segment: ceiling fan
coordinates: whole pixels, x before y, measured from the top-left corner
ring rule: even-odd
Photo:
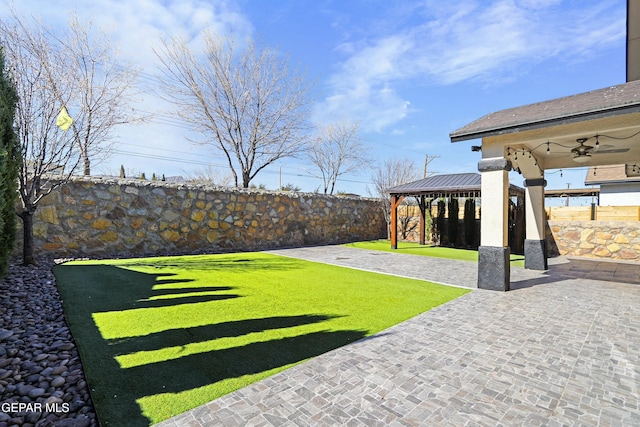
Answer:
[[[596,141],[595,146],[585,145],[585,142],[590,138],[578,138],[576,141],[579,145],[571,149],[571,153],[574,161],[581,163],[589,161],[593,153],[594,154],[621,153],[629,151],[629,148],[625,148],[611,149],[608,147],[614,147],[611,145],[600,145],[598,140],[598,136],[596,136]]]

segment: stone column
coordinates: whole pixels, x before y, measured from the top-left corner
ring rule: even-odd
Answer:
[[[503,157],[482,159],[478,164],[478,170],[482,173],[481,192],[482,201],[481,220],[481,244],[479,248],[478,273],[478,288],[491,290],[506,291],[510,290],[510,249],[508,245],[508,207],[509,187],[508,172],[511,168],[511,162]]]
[[[526,232],[524,245],[525,265],[525,269],[542,270],[548,270],[545,233],[546,221],[546,215],[544,207],[544,188],[547,184],[543,177],[535,179],[527,179],[523,182],[526,188]]]

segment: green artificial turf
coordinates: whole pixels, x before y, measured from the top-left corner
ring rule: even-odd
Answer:
[[[190,409],[312,357],[375,333],[464,294],[470,291],[421,281],[366,272],[262,253],[235,254],[100,261],[78,261],[56,266],[54,270],[68,322],[78,345],[101,425],[132,426],[153,424]]]
[[[474,250],[425,245],[413,242],[398,242],[397,249],[391,249],[391,245],[389,240],[382,239],[380,240],[366,241],[344,244],[346,246],[364,249],[373,250],[428,256],[451,259],[477,262],[478,258],[478,252]],[[524,257],[521,255],[511,254],[511,266],[524,267]]]

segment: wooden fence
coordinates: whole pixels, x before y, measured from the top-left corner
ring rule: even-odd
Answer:
[[[591,206],[561,206],[557,207],[546,207],[547,218],[550,220],[573,221],[597,220],[604,221],[640,221],[640,206],[593,206],[593,213]]]
[[[579,221],[597,220],[606,221],[640,221],[640,206],[595,206],[592,219],[592,206],[560,206],[558,207],[546,207],[547,219],[552,220],[570,221],[574,220]],[[401,205],[398,209],[398,216],[419,217],[420,211],[418,206],[410,205]],[[434,203],[432,207],[431,214],[434,219],[437,215],[437,207]],[[459,211],[459,219],[464,219],[464,210],[462,205]],[[476,207],[476,218],[480,218],[480,207]]]

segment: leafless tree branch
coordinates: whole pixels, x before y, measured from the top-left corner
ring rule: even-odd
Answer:
[[[254,177],[265,167],[282,158],[296,156],[305,146],[304,134],[309,103],[307,86],[303,75],[290,71],[286,60],[282,59],[278,51],[267,47],[260,48],[253,42],[249,42],[246,47],[239,48],[234,40],[228,38],[220,39],[205,31],[204,36],[204,51],[200,56],[193,53],[186,40],[176,37],[163,41],[162,46],[156,53],[163,73],[161,80],[162,97],[176,105],[176,114],[205,137],[205,142],[224,152],[236,186],[241,182],[245,189]]]
[[[28,33],[18,24],[11,25],[5,22],[0,22],[0,29],[8,67],[19,97],[16,111],[15,124],[21,145],[23,163],[19,175],[19,193],[22,206],[18,214],[23,221],[24,236],[23,243],[23,260],[25,264],[34,263],[33,249],[33,215],[41,199],[67,180],[77,167],[79,161],[71,132],[62,132],[56,125],[56,118],[64,102],[70,98],[73,86],[68,82],[60,82],[55,91],[50,85],[47,76],[54,68],[63,67],[62,52],[50,43],[43,31],[34,30]],[[46,66],[41,59],[46,56],[47,61]]]
[[[359,137],[359,124],[344,121],[324,126],[320,131],[316,139],[310,146],[308,152],[308,158],[316,167],[318,171],[317,177],[322,179],[325,194],[333,194],[336,182],[340,176],[361,168],[367,168],[371,163],[370,150]]]
[[[405,183],[415,181],[421,178],[420,174],[413,161],[407,158],[398,159],[396,158],[390,158],[381,163],[373,172],[371,179],[374,186],[373,190],[370,190],[371,195],[377,197],[382,201],[381,205],[387,225],[390,230],[391,197],[386,190],[390,188]]]
[[[22,207],[19,213],[24,225],[24,263],[33,263],[33,216],[41,199],[68,180],[82,162],[85,175],[90,174],[91,161],[107,154],[111,146],[112,129],[118,125],[144,119],[125,107],[133,95],[136,71],[118,64],[116,53],[106,36],[93,36],[90,25],[83,25],[73,16],[69,22],[69,32],[61,35],[55,33],[36,20],[25,20],[13,12],[10,19],[0,21],[0,42],[5,48],[7,65],[19,96],[15,120],[18,136],[21,144],[23,163],[19,178],[19,191]],[[65,131],[56,126],[56,118],[64,106],[74,118],[71,127]]]

